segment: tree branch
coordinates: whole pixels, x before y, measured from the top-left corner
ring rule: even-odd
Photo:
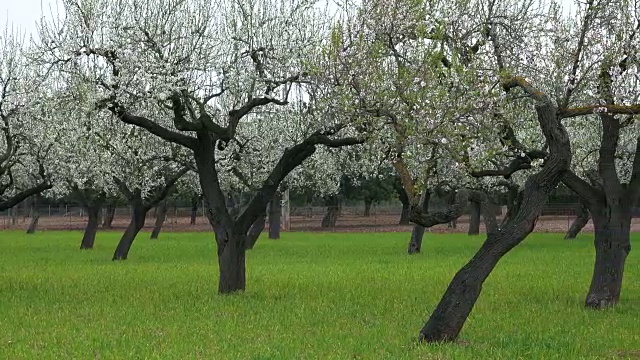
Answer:
[[[598,188],[590,184],[578,176],[571,170],[566,170],[562,176],[561,181],[571,190],[590,206],[593,206],[604,202],[604,193]]]
[[[485,204],[488,200],[487,195],[481,192],[468,189],[461,189],[456,193],[455,202],[442,211],[439,211],[426,213],[418,206],[412,205],[410,220],[415,223],[424,227],[427,228],[440,224],[445,224],[454,220],[455,220],[461,216],[466,208],[469,201]],[[494,228],[497,228],[497,223],[495,220],[495,213],[493,216],[493,222],[485,209],[486,206],[480,206],[484,209],[483,214],[487,213],[488,219],[490,223],[495,225]]]
[[[502,84],[504,91],[508,93],[512,89],[518,87],[522,89],[525,93],[529,97],[539,103],[544,104],[551,104],[553,103],[550,97],[545,93],[539,90],[534,87],[526,80],[522,77],[514,76],[516,77],[508,77],[502,80]]]
[[[181,168],[178,172],[169,178],[161,188],[156,191],[151,198],[147,200],[144,206],[145,210],[147,211],[156,206],[163,200],[167,197],[169,193],[172,189],[177,181],[191,169],[190,167],[186,166]]]
[[[324,145],[330,147],[340,147],[364,143],[364,139],[352,138],[332,139],[327,135],[334,134],[344,126],[336,126],[335,128],[324,131],[317,131],[300,143],[290,148],[285,150],[278,162],[242,214],[238,218],[236,231],[246,233],[251,225],[260,214],[266,210],[266,206],[270,202],[281,183],[288,174],[305,160],[315,153],[317,145]]]
[[[197,141],[195,138],[170,130],[147,118],[130,114],[121,106],[117,104],[112,104],[107,108],[122,121],[125,123],[137,126],[143,128],[153,134],[167,141],[181,145],[190,149],[194,149],[197,145]]]
[[[17,194],[3,201],[0,201],[0,212],[11,208],[23,201],[31,196],[39,194],[44,191],[52,188],[52,184],[45,180],[37,185],[33,187],[20,192]]]
[[[574,108],[564,109],[560,109],[558,115],[563,119],[593,114],[603,113],[607,113],[613,115],[620,114],[633,115],[640,114],[640,104],[628,105],[617,105],[607,104],[605,105],[591,105]]]

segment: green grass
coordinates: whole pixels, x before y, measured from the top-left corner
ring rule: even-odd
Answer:
[[[504,258],[485,284],[482,295],[463,330],[458,344],[415,346],[416,336],[456,271],[475,252],[483,237],[426,234],[423,254],[416,256],[405,255],[406,233],[349,234],[285,233],[280,241],[261,240],[248,255],[248,289],[243,295],[217,296],[217,262],[211,233],[163,233],[159,242],[148,241],[148,234],[140,234],[126,262],[109,261],[119,233],[100,233],[93,251],[79,252],[80,232],[44,232],[29,236],[16,232],[0,232],[0,359],[442,359],[601,359],[640,357],[640,261],[636,250],[628,257],[622,304],[612,310],[597,312],[584,309],[582,303],[590,279],[593,255],[590,235],[566,242],[558,234],[534,234]],[[633,245],[640,243],[637,235]]]

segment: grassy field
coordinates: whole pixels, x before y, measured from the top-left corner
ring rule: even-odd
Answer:
[[[414,344],[419,330],[441,296],[453,274],[475,252],[483,237],[426,234],[423,255],[405,256],[406,233],[347,234],[285,233],[280,241],[261,240],[248,255],[248,287],[244,295],[216,296],[217,265],[211,233],[164,233],[156,243],[141,233],[126,262],[110,262],[119,233],[100,233],[93,251],[79,252],[80,232],[44,232],[29,236],[16,232],[0,232],[0,359],[434,359],[583,359],[640,358],[640,257],[637,250],[628,257],[622,304],[613,310],[595,313],[581,307],[592,271],[593,253],[590,235],[569,242],[554,234],[535,234],[505,257],[485,284],[482,295],[464,329],[458,344],[421,346]],[[633,245],[640,243],[637,235]]]

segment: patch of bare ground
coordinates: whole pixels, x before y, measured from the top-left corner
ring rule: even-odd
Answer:
[[[322,216],[307,217],[303,216],[291,216],[291,231],[314,232],[355,232],[359,233],[370,232],[406,232],[411,231],[412,225],[398,225],[399,215],[391,214],[364,216],[348,214],[340,217],[335,227],[331,228],[321,228]],[[39,219],[38,230],[83,230],[88,217],[77,216],[43,216]],[[174,232],[196,232],[211,231],[212,229],[205,217],[198,217],[195,225],[190,224],[190,218],[186,216],[173,216],[169,215],[163,227],[163,231]],[[569,216],[541,216],[535,227],[535,232],[555,232],[562,233],[567,231],[573,219]],[[458,220],[456,228],[450,228],[445,224],[432,227],[427,231],[435,233],[464,233],[468,231],[469,220],[468,216],[463,216]],[[3,215],[0,219],[0,229],[26,229],[30,219],[21,217],[15,220]],[[124,231],[129,223],[128,216],[115,216],[111,229],[100,229],[103,230]],[[148,216],[144,227],[144,231],[151,231],[155,220],[153,216]],[[632,220],[632,231],[640,231],[640,217]],[[582,231],[586,233],[593,233],[593,226],[590,221]],[[481,232],[484,232],[484,225],[481,225]]]

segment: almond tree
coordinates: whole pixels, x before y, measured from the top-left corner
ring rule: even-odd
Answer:
[[[419,341],[434,342],[455,340],[479,296],[484,281],[504,255],[526,238],[531,231],[549,194],[557,185],[572,159],[568,135],[559,117],[559,107],[545,89],[536,87],[535,83],[545,84],[522,63],[529,63],[533,48],[539,49],[546,24],[554,18],[537,9],[529,2],[460,2],[445,4],[409,1],[391,2],[382,1],[369,3],[370,9],[362,22],[372,21],[373,34],[368,37],[374,39],[381,34],[391,46],[374,46],[371,50],[389,54],[391,69],[396,69],[392,76],[378,70],[380,66],[366,67],[360,71],[386,79],[397,90],[399,84],[414,91],[397,91],[385,93],[391,105],[406,104],[408,109],[399,114],[386,114],[400,140],[397,144],[402,145],[408,137],[403,135],[405,120],[410,114],[422,120],[417,124],[438,124],[436,131],[417,130],[416,136],[424,145],[446,142],[451,159],[469,167],[476,176],[509,175],[518,170],[532,168],[531,162],[544,157],[544,168],[527,177],[517,211],[501,227],[493,226],[489,229],[486,240],[476,254],[454,277],[438,305],[420,332]],[[469,190],[458,191],[456,202],[445,211],[434,214],[425,214],[414,204],[412,222],[427,226],[457,217],[468,200],[488,204],[481,193]],[[535,128],[543,142],[534,142],[541,150],[520,149],[509,134],[520,128]],[[394,164],[403,181],[404,189],[415,198],[419,191],[403,157],[396,157]],[[430,66],[424,66],[421,76],[402,77],[408,65],[414,65],[416,61],[406,61],[407,56],[416,53],[433,60]],[[482,168],[486,163],[495,166],[490,160],[498,153],[515,157],[507,168]],[[401,97],[419,91],[418,84],[424,85],[418,102],[406,102]],[[376,14],[391,15],[397,21],[382,21],[384,17]],[[379,114],[391,110],[378,107]],[[353,38],[367,40],[367,35]],[[374,105],[383,102],[375,98]],[[365,99],[372,97],[365,91]],[[501,129],[496,137],[495,128]]]
[[[455,62],[446,49],[450,40],[437,25],[435,18],[446,9],[428,9],[420,2],[401,1],[397,2],[376,1],[345,9],[345,18],[342,24],[334,29],[329,57],[335,70],[329,75],[342,91],[346,110],[356,113],[365,120],[360,122],[363,127],[377,128],[383,152],[401,179],[406,197],[413,206],[421,208],[424,215],[429,217],[428,227],[452,221],[461,215],[467,203],[456,206],[457,210],[445,216],[441,213],[427,214],[429,194],[445,185],[455,188],[457,180],[465,178],[463,156],[472,142],[482,142],[481,121],[477,116],[490,107],[491,102],[478,99],[477,90],[471,91],[460,85],[463,79],[477,76],[464,69],[473,56],[486,41],[479,39],[469,45],[455,42],[455,48],[466,51],[466,58]],[[424,226],[419,224],[414,228],[408,250],[409,254],[419,252]],[[441,160],[443,156],[451,157],[458,161]],[[442,183],[442,179],[449,177],[449,184]],[[456,102],[451,102],[449,98],[456,98]]]
[[[47,115],[43,110],[42,102],[46,102],[46,94],[41,94],[43,98],[33,95],[38,93],[42,82],[42,77],[30,63],[25,55],[28,49],[24,47],[24,38],[6,28],[0,35],[0,211],[9,209],[30,197],[41,193],[52,186],[47,173],[45,163],[48,157],[51,141],[57,132],[53,129],[47,133],[38,125],[40,121],[47,121]]]
[[[572,119],[568,124],[576,156],[572,170],[566,172],[562,182],[577,194],[588,210],[594,222],[596,258],[591,284],[585,303],[587,307],[600,309],[609,307],[619,302],[625,261],[631,249],[630,240],[630,229],[632,210],[640,196],[640,126],[635,116],[640,112],[638,93],[640,10],[635,2],[622,0],[618,1],[576,3],[577,15],[574,20],[567,20],[558,37],[571,45],[565,46],[560,42],[555,50],[566,57],[564,62],[558,62],[557,67],[568,72],[566,83],[560,102],[566,107],[573,107],[562,112],[562,117]]]
[[[341,137],[349,127],[339,115],[327,110],[304,116],[294,115],[298,133],[289,144],[280,144],[275,162],[263,162],[267,170],[260,186],[242,210],[233,214],[226,206],[227,197],[222,185],[223,171],[234,168],[220,163],[230,152],[229,147],[250,145],[239,142],[239,135],[251,130],[246,124],[263,122],[277,128],[282,117],[278,112],[291,102],[300,101],[292,95],[298,88],[302,94],[310,92],[316,79],[312,64],[323,40],[325,24],[311,1],[245,0],[241,1],[167,0],[160,1],[130,0],[80,2],[72,0],[63,0],[65,22],[52,19],[43,23],[40,43],[44,58],[57,70],[73,73],[95,87],[94,106],[112,114],[124,123],[132,124],[167,142],[181,146],[192,152],[205,201],[207,219],[215,229],[220,273],[219,293],[229,293],[245,290],[245,253],[248,233],[288,174],[316,151],[317,146],[340,147],[362,141],[353,137]]]
[[[476,176],[509,176],[517,171],[535,168],[534,163],[541,160],[544,166],[534,174],[527,177],[515,214],[497,231],[488,233],[487,239],[478,252],[455,276],[434,312],[421,331],[420,338],[425,341],[450,341],[455,339],[481,291],[482,284],[502,256],[522,241],[531,231],[549,194],[561,180],[576,186],[584,186],[585,182],[578,181],[569,170],[572,154],[569,136],[561,120],[597,115],[610,117],[603,127],[603,135],[611,129],[613,138],[620,124],[615,115],[634,114],[639,107],[630,101],[616,106],[612,101],[600,103],[596,90],[610,83],[606,74],[602,76],[602,66],[594,73],[601,74],[599,81],[591,82],[580,76],[580,51],[585,37],[575,35],[557,7],[515,1],[472,4],[479,15],[478,35],[487,38],[487,57],[478,56],[477,71],[484,73],[490,64],[493,69],[488,75],[489,84],[500,84],[499,90],[505,93],[492,115],[501,129],[500,136],[501,144],[514,153],[513,159],[506,168],[480,169],[474,172]],[[608,305],[614,299],[610,291],[620,275],[609,266],[598,269],[596,265],[595,288],[587,299],[587,304]],[[605,242],[610,251],[604,250],[598,258],[611,266],[622,263],[629,249],[624,243],[624,231],[607,228],[612,233]],[[531,136],[530,128],[536,123],[542,135]],[[596,49],[612,48],[600,38]],[[523,100],[529,100],[535,108],[534,114],[524,105]],[[600,166],[612,177],[611,162]],[[600,3],[604,12],[610,15],[612,8]],[[616,148],[608,148],[605,156],[614,156]],[[581,83],[589,90],[582,93],[576,90]],[[606,25],[601,22],[593,28],[601,28]],[[614,19],[626,18],[622,13]],[[635,18],[634,12],[624,11]],[[590,64],[581,69],[592,69]],[[607,269],[607,275],[598,271]],[[602,60],[611,59],[605,55]]]

